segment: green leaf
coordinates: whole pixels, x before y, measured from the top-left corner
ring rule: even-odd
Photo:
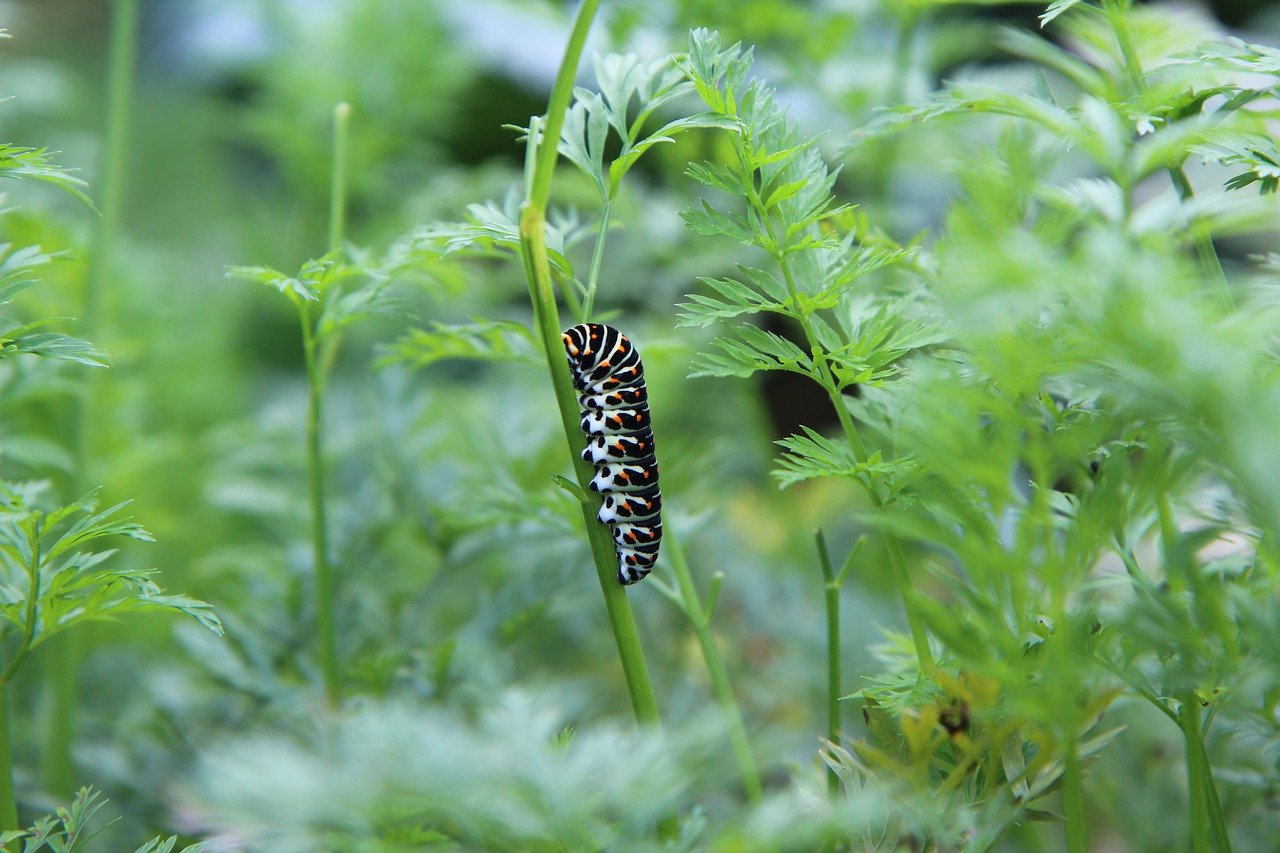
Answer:
[[[784,370],[814,377],[816,372],[811,359],[796,345],[782,337],[750,325],[733,326],[735,337],[723,337],[715,339],[714,346],[721,352],[698,355],[693,362],[690,377],[715,376],[719,377],[730,376],[746,378],[761,370]]]
[[[29,178],[48,183],[71,194],[92,208],[92,202],[81,188],[86,185],[83,180],[73,175],[71,171],[50,162],[48,149],[25,148],[8,144],[0,144],[0,177],[11,178]]]
[[[1081,0],[1054,0],[1049,5],[1045,12],[1040,15],[1040,23],[1042,27],[1046,26],[1058,17],[1083,1]]]
[[[11,243],[0,244],[0,305],[8,303],[18,293],[36,283],[37,279],[32,272],[36,267],[49,263],[53,257],[42,252],[39,246],[30,246],[13,249]]]
[[[718,293],[720,298],[698,294],[690,294],[686,297],[691,301],[677,305],[683,310],[677,325],[686,326],[706,327],[718,321],[743,315],[764,312],[787,313],[787,306],[759,293],[744,283],[731,278],[715,279],[702,277],[698,279]]]
[[[729,118],[709,112],[681,118],[669,122],[644,139],[627,148],[618,158],[611,163],[609,170],[609,184],[611,194],[615,193],[622,178],[635,162],[650,148],[658,143],[675,141],[675,137],[684,132],[696,128],[718,128],[732,130],[737,129],[737,123]]]
[[[701,209],[687,209],[680,214],[690,229],[703,236],[726,236],[741,243],[749,245],[756,243],[756,231],[745,217],[736,213],[722,213],[703,200]]]
[[[477,361],[540,363],[540,348],[529,329],[521,323],[473,317],[471,324],[455,325],[433,322],[430,329],[414,329],[388,348],[387,354],[380,359],[380,364],[402,362],[421,368],[448,359],[479,360]]]

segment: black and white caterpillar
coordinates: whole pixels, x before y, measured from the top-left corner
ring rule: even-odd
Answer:
[[[581,427],[589,440],[581,458],[597,467],[597,473],[588,486],[605,497],[596,519],[610,527],[619,563],[618,580],[623,585],[633,584],[648,575],[657,558],[662,532],[658,470],[642,363],[636,348],[624,334],[609,326],[587,322],[566,330],[562,336],[582,410]]]

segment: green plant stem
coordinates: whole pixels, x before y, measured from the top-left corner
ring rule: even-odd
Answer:
[[[1194,745],[1201,742],[1198,701],[1191,690],[1183,696],[1179,718],[1185,741],[1185,758],[1187,769],[1192,850],[1196,853],[1206,853],[1210,850],[1209,835],[1208,808],[1204,778],[1210,769],[1204,764],[1204,753]]]
[[[1199,726],[1198,736],[1187,744],[1199,754],[1198,766],[1202,769],[1202,783],[1205,790],[1210,832],[1215,849],[1220,853],[1230,853],[1232,848],[1222,807],[1212,772],[1212,766],[1207,753],[1205,742],[1205,730],[1208,726]]]
[[[325,387],[341,341],[335,335],[322,342],[318,341],[315,326],[308,303],[299,302],[298,306],[308,384],[308,402],[306,447],[310,500],[317,640],[326,699],[330,707],[339,707],[343,696],[341,670],[336,645],[334,575],[329,553],[328,523],[325,496],[327,479],[323,448],[323,401]],[[333,110],[333,151],[330,181],[330,195],[327,252],[339,251],[345,236],[345,221],[350,105],[340,101]]]
[[[704,608],[695,585],[683,549],[669,526],[664,533],[663,542],[675,574],[681,600],[681,609],[689,619],[699,643],[711,682],[714,694],[728,725],[728,734],[749,804],[758,805],[762,798],[762,787],[756,762],[722,654],[710,626],[710,618],[714,605],[714,594],[709,605]]]
[[[1195,237],[1197,253],[1203,268],[1213,284],[1226,308],[1235,309],[1235,302],[1219,258],[1210,236],[1202,226],[1194,225],[1192,229]],[[1186,202],[1194,198],[1194,192],[1182,166],[1168,167],[1168,173],[1181,201]]]
[[[8,692],[7,686],[0,686],[0,832],[19,829],[15,788],[13,779]]]
[[[74,793],[75,777],[71,749],[75,734],[75,718],[78,694],[77,687],[78,663],[80,659],[81,641],[79,632],[69,631],[53,638],[44,646],[42,668],[46,693],[46,710],[41,767],[42,784],[47,791],[61,797],[69,797]]]
[[[613,202],[612,198],[606,198],[602,210],[589,270],[586,296],[579,315],[582,322],[586,322],[590,319],[596,297],[605,244],[607,239],[607,233],[610,222]]]
[[[1127,4],[1106,0],[1105,11],[1113,29],[1129,81],[1135,92],[1142,92],[1145,87],[1145,80],[1139,59],[1125,20]]]
[[[322,417],[323,413],[323,380],[318,359],[312,320],[306,303],[298,305],[309,390],[306,435],[306,447],[310,500],[317,639],[326,699],[331,707],[337,707],[342,701],[341,674],[337,655],[334,625],[334,578],[329,558],[327,518],[325,502],[325,486],[326,478],[323,451]]]
[[[1126,21],[1127,4],[1107,0],[1106,12],[1118,45],[1130,84],[1135,92],[1141,93],[1146,90],[1145,76]],[[1197,252],[1202,266],[1227,308],[1233,309],[1235,304],[1220,261],[1209,234],[1202,226],[1192,226]],[[1166,168],[1181,201],[1186,202],[1195,196],[1182,164]]]
[[[557,154],[557,144],[583,48],[600,0],[582,0],[549,101],[528,194],[519,216],[522,254],[535,320],[561,418],[564,434],[579,486],[581,507],[594,562],[636,720],[640,725],[660,731],[660,721],[637,629],[624,588],[617,581],[617,558],[610,533],[594,519],[597,509],[587,486],[595,472],[579,455],[582,444],[579,427],[580,414],[562,345],[560,324],[545,241],[546,211]],[[659,822],[659,836],[664,840],[675,840],[680,831],[673,815]]]
[[[330,197],[327,250],[333,252],[340,248],[344,237],[346,204],[347,170],[349,146],[349,124],[351,108],[347,102],[340,102],[333,109],[333,156],[330,180]]]
[[[770,215],[753,183],[747,191],[748,202],[754,207],[772,247],[770,253],[779,265],[790,299],[816,369],[821,377],[820,382],[826,390],[856,462],[865,463],[868,457],[863,443],[844,400],[838,380],[814,332],[807,313],[801,309],[800,289],[783,246],[779,241]],[[932,670],[934,662],[924,624],[914,604],[914,590],[899,543],[893,535],[882,531],[882,536],[903,604],[921,671]],[[743,174],[753,174],[744,144],[739,137],[733,136],[733,146]],[[872,487],[866,491],[873,507],[880,509],[884,503]]]
[[[926,629],[914,603],[914,590],[900,545],[893,535],[882,531],[882,537],[904,608],[921,670],[926,671],[933,669],[934,663]],[[867,453],[844,399],[835,375],[820,346],[806,315],[801,315],[798,319],[816,366],[826,380],[824,385],[855,459],[860,464],[867,460]],[[793,304],[799,305],[799,288],[785,254],[779,250],[775,255],[779,263]],[[868,488],[867,492],[872,505],[878,510],[884,503],[874,489]],[[771,223],[762,211],[761,216],[771,239],[776,241]]]
[[[38,614],[38,606],[41,583],[41,556],[39,534],[29,527],[27,536],[30,560],[25,568],[28,579],[28,588],[23,608],[22,619],[23,630],[19,643],[12,656],[0,672],[0,688],[6,688],[29,652],[35,637]]]
[[[828,723],[827,728],[827,740],[833,744],[838,743],[840,728],[840,697],[842,693],[840,682],[840,601],[841,581],[837,578],[831,563],[823,532],[818,529],[814,534],[823,578],[827,628]],[[838,794],[840,785],[839,776],[832,768],[828,767],[828,791],[833,798]]]
[[[17,828],[16,800],[10,743],[8,698],[9,684],[28,653],[34,640],[37,617],[41,574],[40,570],[41,560],[38,535],[32,530],[28,530],[30,561],[26,569],[29,582],[23,609],[23,631],[17,648],[0,673],[0,831]]]
[[[103,321],[103,302],[114,261],[122,217],[133,96],[138,14],[138,0],[114,0],[109,40],[103,156],[98,193],[99,219],[92,235],[79,320],[80,333],[89,340],[97,340]],[[42,672],[46,704],[41,761],[41,777],[45,789],[57,795],[70,796],[74,789],[74,771],[71,758],[71,745],[74,739],[79,646],[74,633],[51,641],[43,660]],[[89,375],[81,395],[73,403],[70,440],[74,474],[71,490],[77,495],[87,492],[91,485],[89,475],[89,437],[92,433],[93,377]]]
[[[1062,795],[1066,826],[1067,845],[1069,853],[1087,853],[1088,846],[1083,787],[1076,743],[1073,738],[1068,744],[1066,753]]]

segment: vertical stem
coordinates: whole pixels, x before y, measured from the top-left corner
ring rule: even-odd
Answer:
[[[749,803],[756,806],[762,798],[762,787],[756,763],[742,717],[719,646],[710,627],[710,614],[701,602],[683,550],[670,526],[664,532],[663,542],[670,557],[682,599],[682,608],[690,620],[701,648],[711,681],[714,694],[730,728],[728,734]]]
[[[1193,233],[1195,237],[1197,251],[1202,267],[1218,292],[1220,298],[1227,309],[1235,309],[1235,301],[1211,238],[1203,226],[1193,226]],[[1182,166],[1178,165],[1167,170],[1180,199],[1185,203],[1194,197],[1194,192]]]
[[[810,352],[849,445],[857,462],[864,462],[869,457],[846,404],[837,379],[813,330],[807,313],[799,313],[797,317]],[[882,536],[903,604],[921,670],[931,670],[934,663],[926,629],[913,601],[914,590],[899,543],[894,535],[882,530]],[[800,306],[799,286],[785,252],[778,248],[773,253],[779,264],[792,304]],[[768,211],[758,206],[758,215],[774,245],[780,247]],[[880,508],[884,504],[874,488],[867,488],[867,494],[874,508]],[[740,161],[746,162],[745,154],[741,149],[741,140],[734,142]]]
[[[1087,827],[1085,817],[1084,795],[1076,741],[1073,736],[1067,746],[1065,761],[1064,784],[1062,797],[1066,822],[1067,845],[1069,853],[1088,853]]]
[[[323,414],[323,380],[318,363],[312,321],[307,305],[303,303],[298,306],[309,389],[306,436],[306,449],[309,481],[315,594],[317,640],[326,698],[331,708],[341,704],[341,681],[334,629],[333,573],[329,559],[327,521],[324,492],[326,479],[323,452],[322,418]]]
[[[71,748],[75,735],[75,714],[77,703],[77,672],[81,645],[78,632],[70,631],[51,639],[45,647],[42,670],[45,682],[47,717],[45,722],[41,768],[42,784],[47,791],[59,797],[69,797],[74,793],[75,779]]]
[[[604,249],[611,217],[613,201],[611,197],[605,200],[602,211],[590,265],[587,284],[587,293],[580,314],[580,322],[586,322],[590,319],[596,296]]]
[[[125,171],[125,159],[128,150],[138,10],[137,0],[115,0],[111,24],[109,56],[105,146],[99,197],[101,219],[93,237],[81,325],[87,335],[96,331],[107,279],[109,275],[121,220]]]
[[[840,708],[839,701],[841,693],[840,680],[840,582],[837,578],[831,563],[823,532],[819,529],[814,534],[823,578],[827,628],[828,723],[827,730],[827,740],[833,744],[838,742],[840,727]],[[828,792],[833,798],[839,793],[839,776],[828,766]]]
[[[1199,765],[1202,775],[1202,783],[1205,788],[1210,831],[1215,849],[1220,853],[1230,853],[1232,848],[1221,803],[1213,776],[1211,763],[1208,756],[1205,743],[1205,730],[1203,726],[1198,730],[1198,736],[1187,745],[1199,752]]]
[[[587,487],[595,471],[578,456],[581,449],[578,404],[562,346],[561,331],[545,241],[546,211],[557,154],[557,144],[577,69],[590,27],[600,0],[582,0],[549,101],[528,195],[521,212],[520,229],[522,256],[536,324],[553,387],[569,452],[582,494],[581,505],[598,578],[637,723],[660,731],[660,721],[639,637],[624,587],[617,583],[617,558],[609,531],[595,521],[596,510]],[[679,837],[679,825],[673,815],[659,822],[659,838],[669,842]]]
[[[327,481],[323,447],[323,395],[326,378],[337,351],[337,340],[331,340],[323,347],[317,340],[309,306],[305,303],[298,304],[309,390],[308,401],[306,446],[310,495],[317,638],[326,699],[330,707],[338,707],[342,700],[341,669],[336,646],[333,568],[329,556],[328,531],[325,491]],[[339,250],[344,238],[350,105],[342,101],[334,107],[333,143],[327,251],[332,252]]]
[[[1195,744],[1201,743],[1200,722],[1200,707],[1193,691],[1188,690],[1182,698],[1179,719],[1184,736],[1189,798],[1189,814],[1193,853],[1207,853],[1211,849],[1209,841],[1208,807],[1205,784],[1205,778],[1210,769],[1204,763],[1205,755]]]
[[[92,236],[80,318],[80,332],[86,339],[95,340],[102,325],[102,306],[113,263],[121,223],[134,81],[138,11],[138,0],[114,0],[108,54],[104,152],[98,194],[100,218]],[[43,670],[46,713],[40,774],[45,788],[56,795],[69,796],[75,787],[70,747],[74,739],[79,645],[75,634],[71,633],[51,641]],[[76,399],[72,415],[70,444],[74,461],[72,491],[78,496],[90,487],[87,471],[89,463],[88,443],[91,432],[93,376],[87,377],[82,396]]]
[[[7,685],[0,685],[0,832],[19,829],[15,790],[12,767],[11,743]]]
[[[1106,9],[1122,58],[1130,84],[1135,92],[1142,93],[1146,87],[1145,76],[1126,22],[1127,3],[1108,0]],[[1203,268],[1219,294],[1225,307],[1234,309],[1234,299],[1210,236],[1202,226],[1194,226],[1192,230],[1196,241],[1197,252]],[[1166,169],[1180,198],[1184,203],[1194,197],[1193,190],[1183,168],[1181,164]]]
[[[349,142],[349,120],[352,109],[348,103],[342,102],[336,105],[333,112],[333,157],[331,173],[327,251],[332,252],[340,247],[344,238],[346,199],[346,178]]]

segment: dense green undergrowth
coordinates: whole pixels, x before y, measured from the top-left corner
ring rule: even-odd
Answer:
[[[130,97],[137,25],[132,1],[116,6],[103,168],[88,187],[45,149],[5,146],[0,169],[96,203],[101,213],[33,194],[0,221],[0,444],[0,700],[0,826],[10,850],[138,848],[313,850],[499,849],[1266,849],[1275,836],[1280,724],[1279,430],[1274,235],[1280,52],[1228,36],[1187,10],[1113,0],[1049,3],[1032,29],[999,25],[957,2],[801,6],[758,0],[717,6],[584,1],[570,23],[510,2],[504,12],[566,43],[545,111],[531,117],[502,101],[492,121],[523,165],[465,164],[448,147],[475,130],[490,87],[439,15],[407,2],[340,4],[321,17],[274,11],[275,52],[242,70],[251,92],[234,106],[183,107],[173,120],[219,127],[235,191],[199,185],[178,202],[126,168],[165,135]],[[650,578],[624,589],[591,482],[559,331],[584,320],[622,327],[643,352],[662,472],[664,554]],[[127,541],[152,537],[122,514],[123,489],[141,496],[130,513],[155,522],[165,570],[211,603],[161,593]],[[81,630],[41,645],[67,627],[149,609],[196,617]],[[181,205],[222,212],[184,227]],[[177,171],[214,155],[191,143]],[[442,47],[424,56],[414,32]]]

